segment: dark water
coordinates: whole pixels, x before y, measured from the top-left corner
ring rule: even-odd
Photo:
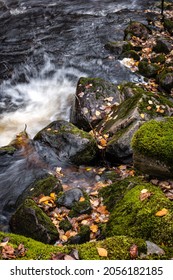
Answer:
[[[71,100],[74,94],[77,81],[80,76],[100,77],[118,84],[123,81],[140,81],[141,77],[132,73],[105,49],[104,45],[109,41],[123,40],[123,31],[131,20],[138,20],[146,24],[145,9],[152,8],[156,1],[131,0],[125,1],[121,0],[45,0],[39,1],[21,0],[5,0],[0,2],[0,119],[1,146],[8,144],[15,134],[23,130],[26,123],[31,137],[51,121],[57,118],[68,119]],[[53,164],[46,169],[32,162],[32,154],[25,158],[19,153],[13,157],[8,155],[0,156],[0,221],[2,225],[8,224],[8,219],[17,198],[25,188],[56,165],[56,157],[52,156]],[[38,157],[37,149],[33,152]]]

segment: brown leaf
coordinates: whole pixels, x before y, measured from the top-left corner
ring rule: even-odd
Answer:
[[[15,251],[15,255],[18,257],[23,256],[25,256],[27,250],[22,243],[21,244],[20,243],[18,247]]]
[[[146,189],[143,189],[140,193],[140,197],[139,197],[141,201],[143,201],[148,198],[153,194]]]
[[[106,249],[97,247],[97,249],[99,256],[103,257],[107,257],[108,255],[108,253]]]
[[[130,248],[130,256],[132,259],[136,259],[138,256],[138,246],[135,244],[133,244]]]
[[[99,206],[97,209],[97,213],[98,212],[102,214],[109,214],[108,210],[107,210],[105,205],[101,205],[103,206]]]
[[[162,209],[155,214],[157,217],[161,217],[166,215],[168,213],[168,209],[164,208]]]
[[[15,249],[10,245],[5,245],[2,249],[2,258],[5,259],[15,259],[16,257],[14,253],[15,253]]]

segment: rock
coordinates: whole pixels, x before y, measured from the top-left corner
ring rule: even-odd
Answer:
[[[124,52],[119,56],[119,59],[129,58],[133,58],[134,60],[139,61],[140,60],[140,56],[138,55],[136,51],[132,50]]]
[[[10,224],[12,232],[26,236],[42,242],[44,243],[53,244],[59,237],[58,233],[56,228],[50,219],[36,204],[32,199],[26,199],[23,203],[16,211],[13,215],[10,221]]]
[[[110,51],[115,55],[118,56],[122,54],[124,52],[129,51],[133,49],[133,47],[129,42],[125,41],[117,41],[113,42],[109,42],[106,44],[105,45],[105,49],[106,49]]]
[[[152,63],[149,63],[145,61],[140,61],[138,65],[139,73],[145,77],[149,78],[153,78],[156,77],[156,76],[158,73],[160,69],[160,66],[156,64]]]
[[[125,40],[128,40],[132,38],[132,36],[135,36],[143,39],[147,39],[150,33],[150,31],[148,27],[143,24],[139,22],[131,22],[127,27],[124,32],[125,34]]]
[[[153,51],[157,53],[163,53],[168,54],[173,50],[172,43],[173,45],[173,41],[171,39],[163,38],[165,37],[158,39],[156,40],[156,44],[153,48]]]
[[[151,62],[153,63],[157,63],[164,64],[166,59],[164,54],[160,54],[156,55],[152,57],[151,58]]]
[[[157,80],[161,89],[165,90],[167,93],[171,93],[173,88],[173,71],[170,69],[169,71],[169,67],[168,69],[164,69],[158,76],[157,74]]]
[[[90,227],[86,225],[82,225],[80,228],[79,234],[77,234],[77,235],[70,238],[69,237],[68,244],[81,244],[86,242],[90,240]]]
[[[108,134],[107,145],[105,149],[105,154],[107,159],[114,164],[119,163],[126,163],[132,160],[132,156],[133,152],[131,146],[131,140],[134,134],[142,124],[152,118],[156,118],[171,115],[171,111],[173,107],[173,103],[161,95],[156,95],[150,92],[145,92],[142,88],[129,84],[127,85],[120,86],[121,93],[125,96],[132,95],[132,96],[123,102],[117,107],[112,109],[107,118],[100,123],[95,130],[103,134]]]
[[[65,232],[71,229],[72,227],[72,225],[68,219],[67,218],[65,219],[60,221],[59,226],[59,228],[65,231]]]
[[[77,202],[81,199],[80,198],[84,196],[84,195],[83,191],[79,188],[74,188],[66,191],[58,198],[57,203],[58,205],[63,206],[64,206],[70,209],[74,206],[75,202]]]
[[[147,255],[151,255],[155,254],[159,256],[161,255],[165,255],[165,254],[164,250],[154,243],[150,241],[146,241],[147,247]]]
[[[166,246],[172,247],[173,243],[173,234],[172,230],[173,226],[173,212],[172,201],[165,197],[165,195],[161,189],[153,185],[142,180],[138,177],[134,178],[128,178],[124,180],[121,180],[114,185],[114,189],[111,185],[106,187],[108,194],[106,198],[102,192],[103,201],[107,208],[110,213],[109,220],[106,225],[104,232],[106,236],[122,235],[129,236],[137,238],[142,238],[158,244],[160,246],[164,243],[165,247]],[[111,200],[114,200],[114,195],[117,196],[117,191],[116,186],[123,189],[124,186],[124,192],[122,196],[120,196],[118,201],[110,204]],[[140,200],[141,193],[145,188],[150,194],[151,192],[151,196],[143,200]],[[160,217],[155,214],[163,208],[167,208],[168,213]]]
[[[113,84],[109,82],[99,78],[80,78],[77,85],[76,93],[76,97],[74,103],[72,107],[70,121],[75,125],[80,128],[84,129],[85,131],[89,131],[95,127],[106,115],[112,105],[121,103],[123,101],[117,87]]]
[[[57,195],[59,192],[63,190],[61,182],[55,177],[54,176],[49,174],[45,174],[44,178],[37,180],[26,189],[23,192],[19,197],[17,200],[16,204],[17,208],[26,198],[31,198],[39,196],[41,194],[45,194],[43,195],[48,196],[53,192]]]
[[[173,140],[173,117],[169,117],[159,121],[157,120],[152,120],[142,125],[134,135],[132,141],[133,157],[134,163],[134,167],[138,170],[153,177],[160,178],[172,178],[173,176],[172,169],[173,171],[173,157],[172,159],[173,148],[172,144]]]
[[[168,29],[168,31],[172,36],[173,34],[173,19],[165,18],[164,19],[164,26],[167,31]]]
[[[71,163],[78,165],[91,163],[95,158],[97,154],[97,147],[95,139],[90,135],[86,132],[79,129],[72,124],[66,121],[54,121],[42,130],[34,137],[34,141],[39,141],[40,145],[45,145],[51,147],[54,151],[58,157],[60,161],[64,162]]]

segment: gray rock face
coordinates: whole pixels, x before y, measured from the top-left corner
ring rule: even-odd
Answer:
[[[120,104],[123,100],[123,99],[119,91],[115,85],[109,82],[99,78],[80,78],[77,85],[76,93],[76,97],[72,108],[70,121],[78,127],[84,129],[85,131],[89,131],[92,129],[105,117],[111,106],[115,104]]]
[[[81,189],[77,188],[72,188],[74,189],[71,189],[63,193],[61,197],[57,200],[58,205],[64,206],[68,208],[72,208],[74,205],[74,203],[79,201],[79,200],[83,195],[83,191]]]
[[[92,162],[96,156],[97,152],[97,147],[95,139],[90,135],[86,132],[79,129],[72,124],[66,121],[54,121],[42,130],[35,136],[34,140],[39,142],[42,145],[46,145],[52,148],[57,155],[60,161],[72,163],[78,165],[82,164],[86,164]]]

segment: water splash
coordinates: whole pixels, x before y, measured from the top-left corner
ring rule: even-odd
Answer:
[[[9,82],[6,82],[2,85],[3,89],[3,94],[6,98],[10,99],[10,103],[19,108],[15,111],[7,112],[8,108],[1,116],[0,123],[0,131],[1,135],[0,142],[0,146],[7,145],[15,135],[24,129],[25,123],[27,126],[27,131],[31,138],[40,130],[54,120],[58,119],[69,120],[70,110],[72,99],[74,95],[76,83],[69,80],[67,75],[75,75],[76,79],[83,74],[73,69],[58,69],[47,59],[46,63],[37,77],[31,78],[28,83],[22,83],[12,86]],[[1,102],[1,109],[6,103]]]

